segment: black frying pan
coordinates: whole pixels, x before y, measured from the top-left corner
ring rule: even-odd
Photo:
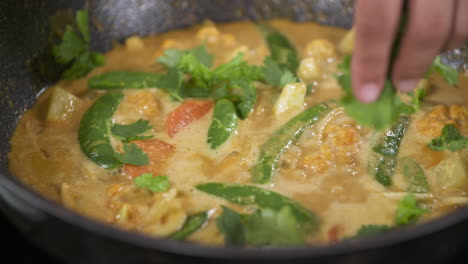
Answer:
[[[290,18],[298,21],[313,20],[325,24],[349,28],[352,23],[352,1],[340,0],[138,0],[0,0],[0,7],[0,173],[0,208],[33,242],[62,259],[74,263],[201,263],[315,263],[451,263],[455,255],[468,248],[468,208],[464,208],[429,223],[393,231],[380,236],[356,241],[347,241],[330,246],[264,249],[214,248],[180,242],[150,238],[138,234],[125,232],[83,217],[55,203],[45,199],[22,184],[8,171],[7,156],[9,149],[9,141],[20,115],[33,104],[39,91],[59,78],[60,67],[51,62],[47,52],[50,42],[47,19],[59,10],[70,9],[76,10],[88,6],[92,20],[101,30],[93,32],[93,48],[103,52],[110,49],[113,41],[119,41],[133,34],[145,35],[193,25],[207,18],[219,22],[246,19]],[[461,52],[449,52],[442,60],[460,68],[467,68],[468,54],[466,49]]]

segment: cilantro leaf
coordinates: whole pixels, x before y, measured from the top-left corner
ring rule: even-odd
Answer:
[[[144,133],[152,128],[151,124],[150,126],[148,120],[139,119],[139,120],[131,124],[126,125],[116,124],[112,126],[111,130],[112,134],[119,137],[123,139],[124,142],[127,142],[136,140],[147,139],[152,138],[152,136],[140,136],[140,134]]]
[[[70,62],[81,54],[87,50],[87,42],[80,37],[72,27],[68,25],[65,32],[62,37],[62,42],[59,44],[54,46],[52,51],[54,56],[57,61],[62,64],[66,64]]]
[[[429,72],[427,73],[431,73],[434,71],[438,72],[451,86],[453,86],[457,85],[458,81],[458,71],[450,66],[446,65],[441,62],[441,57],[437,56],[430,68]]]
[[[77,26],[85,41],[89,43],[90,41],[89,22],[88,10],[79,10],[78,12],[77,10],[76,18]]]
[[[463,149],[468,146],[468,137],[463,137],[455,126],[454,124],[446,124],[442,130],[442,134],[438,137],[433,139],[428,145],[432,150],[440,151],[449,150],[453,152],[459,151],[459,150]]]
[[[116,153],[116,158],[120,161],[125,164],[129,164],[134,165],[141,166],[149,164],[149,160],[147,155],[134,143],[125,143],[124,142],[123,147],[124,152],[122,153]]]
[[[191,53],[186,53],[188,54],[183,55],[178,64],[177,68],[186,73],[191,75],[193,82],[193,84],[202,89],[210,90],[210,82],[212,78],[212,72],[207,66],[202,63]]]
[[[390,81],[386,81],[381,96],[374,103],[368,104],[361,103],[354,95],[352,90],[351,75],[351,56],[347,55],[340,66],[341,74],[336,77],[345,94],[339,101],[344,108],[348,115],[361,124],[378,130],[382,130],[387,128],[397,120],[401,111],[401,103],[393,86]]]
[[[214,56],[209,53],[205,45],[201,45],[192,49],[183,51],[175,49],[169,49],[165,50],[163,54],[156,61],[164,65],[168,68],[172,68],[177,66],[184,55],[188,54],[192,54],[196,59],[198,61],[207,67],[211,67],[213,62]]]
[[[386,225],[374,225],[370,224],[372,225],[362,225],[355,235],[354,234],[353,238],[364,237],[380,234],[388,231],[392,228],[391,227]]]
[[[397,210],[395,218],[395,224],[398,225],[405,225],[410,224],[416,221],[424,214],[428,212],[428,210],[420,207],[417,202],[416,197],[412,194],[407,194],[398,204]]]
[[[400,112],[402,113],[409,114],[413,114],[417,112],[420,108],[422,99],[426,96],[426,89],[422,88],[416,88],[415,91],[410,92],[407,94],[412,95],[412,96],[410,105],[402,104],[401,107]]]
[[[297,52],[294,46],[287,37],[274,28],[269,25],[262,23],[256,25],[260,31],[264,36],[270,51],[272,59],[282,67],[286,68],[291,72],[295,74],[299,65],[299,61]]]
[[[213,72],[213,77],[214,81],[227,80],[227,81],[232,80],[255,81],[259,80],[263,78],[262,70],[261,67],[256,66],[247,64],[243,59],[243,53],[238,53],[232,60],[227,63],[221,65],[216,68]]]
[[[180,93],[183,85],[183,77],[184,77],[182,72],[175,68],[170,68],[167,72],[166,74],[160,76],[156,86],[167,92],[172,98],[173,99],[177,101],[182,101],[182,98]]]
[[[139,188],[151,190],[149,191],[154,192],[163,192],[168,190],[170,186],[170,183],[167,176],[160,175],[160,176],[155,177],[154,178],[152,173],[144,173],[139,176],[135,177],[134,180],[135,185]]]
[[[263,73],[266,83],[276,87],[281,87],[281,88],[290,83],[294,83],[298,81],[297,77],[290,71],[286,68],[282,67],[277,63],[269,56],[267,56],[264,61]]]
[[[297,245],[305,243],[305,234],[291,211],[290,207],[284,207],[277,211],[269,209],[261,209],[250,215],[241,215],[227,207],[223,207],[223,214],[217,220],[218,227],[224,235],[226,244],[239,246],[248,245],[259,246],[282,245]]]
[[[74,61],[70,67],[62,73],[62,78],[67,79],[71,79],[84,76],[96,67],[101,66],[105,64],[105,58],[102,54],[93,52],[85,52],[76,57]]]
[[[96,67],[103,65],[106,61],[104,56],[99,53],[89,51],[90,34],[89,29],[88,14],[88,10],[82,10],[77,12],[76,17],[76,27],[78,28],[79,34],[72,26],[67,25],[65,32],[62,37],[62,42],[52,47],[52,53],[58,63],[63,64],[70,64],[68,69],[63,72],[62,78],[66,79],[70,79],[82,77],[86,75]]]

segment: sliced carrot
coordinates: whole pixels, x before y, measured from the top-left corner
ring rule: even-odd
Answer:
[[[155,176],[163,174],[167,166],[167,160],[171,157],[175,150],[174,146],[163,141],[156,139],[152,139],[148,140],[139,140],[131,142],[134,143],[146,153],[150,161],[149,165],[139,166],[127,164],[124,165],[124,173],[132,177],[136,177],[144,173],[151,173]]]
[[[195,120],[202,118],[205,114],[209,112],[214,105],[214,101],[190,100],[185,102],[172,112],[169,115],[166,121],[166,130],[169,136],[172,137],[182,128],[186,126]]]

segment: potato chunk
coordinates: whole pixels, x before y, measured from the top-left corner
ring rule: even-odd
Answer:
[[[47,114],[47,121],[66,121],[70,119],[75,111],[82,103],[80,99],[72,94],[59,87],[54,87],[52,93],[49,108]]]

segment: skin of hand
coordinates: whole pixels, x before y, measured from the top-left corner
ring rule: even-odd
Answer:
[[[408,0],[408,19],[399,51],[390,72],[392,80],[399,90],[406,92],[412,90],[423,76],[434,59],[441,51],[460,47],[468,43],[468,0]],[[352,78],[353,90],[357,98],[364,103],[371,103],[378,99],[387,75],[392,45],[397,33],[404,0],[356,0],[355,11],[355,47],[352,60]]]

